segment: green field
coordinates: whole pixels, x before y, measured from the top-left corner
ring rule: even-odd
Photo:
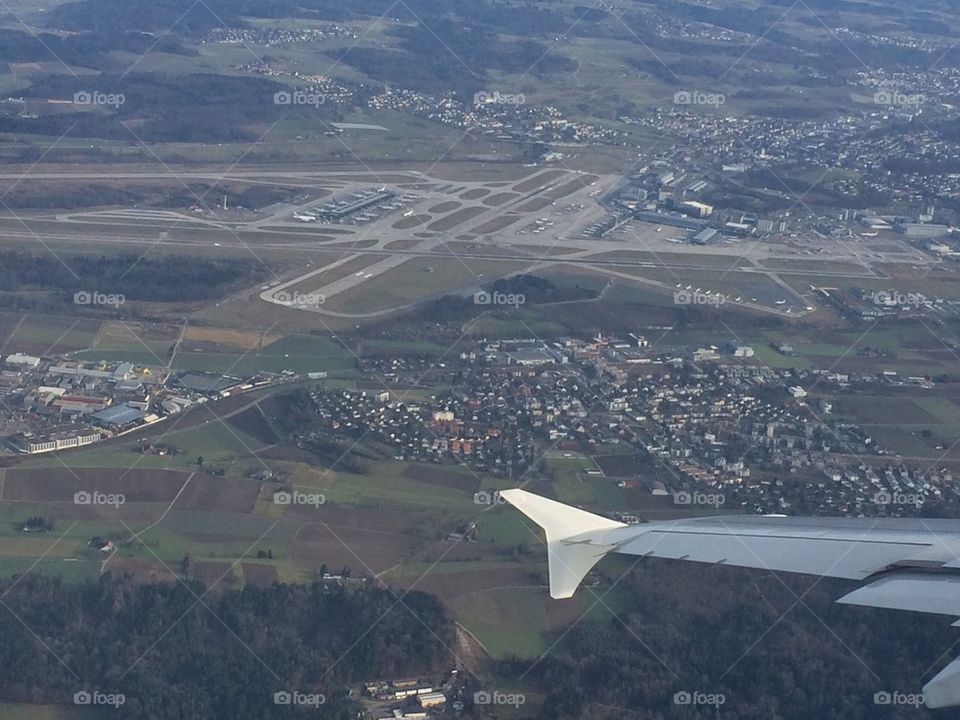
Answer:
[[[285,337],[257,352],[237,353],[213,352],[196,352],[188,349],[178,354],[174,362],[174,369],[222,373],[240,376],[247,376],[260,372],[277,372],[288,371],[299,373],[326,371],[339,376],[355,376],[355,360],[352,355],[337,347],[324,337],[298,334]]]
[[[529,264],[516,261],[507,261],[447,258],[414,258],[355,287],[327,299],[326,308],[344,313],[359,314],[395,309],[435,295],[440,295],[488,282],[515,271],[524,269]]]
[[[44,355],[67,352],[91,346],[97,334],[101,322],[98,320],[27,313],[3,345],[3,349],[8,352],[21,352]]]
[[[105,717],[110,713],[98,713],[92,710],[70,706],[38,705],[0,703],[0,720],[93,720]]]
[[[260,349],[232,350],[228,348],[200,347],[201,343],[185,341],[173,364],[173,370],[222,373],[238,376],[248,376],[261,372],[328,372],[339,377],[354,377],[356,360],[349,352],[333,344],[329,338],[321,335],[292,333]],[[73,359],[89,361],[127,361],[144,366],[162,366],[167,365],[175,338],[151,339],[134,330],[127,333],[119,332],[98,335],[94,328],[79,329],[49,321],[35,327],[32,320],[27,331],[27,322],[20,326],[8,347],[15,349],[17,339],[27,335],[32,339],[25,347],[35,352],[45,342],[49,343],[46,347],[70,347]]]

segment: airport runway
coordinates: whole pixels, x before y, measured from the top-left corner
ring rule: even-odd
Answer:
[[[809,266],[799,262],[796,270],[762,267],[763,259],[792,260],[801,252],[823,265],[816,276],[883,278],[859,247],[831,244],[831,258],[816,258],[812,248],[745,240],[740,246],[693,247],[668,237],[675,230],[638,223],[601,238],[584,237],[581,232],[606,212],[597,200],[617,186],[618,175],[594,175],[542,167],[522,178],[508,182],[442,180],[416,171],[385,171],[383,175],[402,182],[397,191],[417,196],[403,206],[403,217],[427,215],[430,219],[400,230],[399,213],[383,210],[370,223],[329,225],[299,222],[291,216],[314,210],[335,196],[328,194],[275,205],[247,218],[228,221],[213,216],[151,208],[125,208],[22,215],[0,214],[0,239],[58,252],[83,252],[99,245],[123,248],[142,255],[154,248],[252,254],[265,260],[275,255],[333,253],[338,257],[258,293],[262,301],[289,305],[288,289],[332,298],[419,257],[530,263],[530,269],[564,265],[594,269],[616,278],[671,293],[677,285],[677,271],[756,273],[780,288],[789,305],[740,302],[744,307],[784,317],[799,317],[809,312],[806,300],[778,276],[811,273]],[[380,179],[375,172],[232,171],[225,177],[238,180],[307,179],[342,197],[367,190]],[[170,172],[58,172],[29,174],[30,180],[101,179],[171,179]],[[314,304],[298,309],[348,317],[368,317],[396,312],[399,306],[353,316]],[[226,175],[212,171],[176,172],[176,179],[220,181]],[[372,259],[362,270],[337,277],[338,267],[365,256]],[[930,259],[907,246],[908,254],[883,261],[930,264]],[[623,272],[630,269],[667,270],[670,277],[654,278]],[[862,273],[830,269],[830,261],[845,261],[863,268]],[[491,203],[482,199],[499,193],[510,197]],[[14,173],[0,173],[0,180],[20,178]],[[408,183],[418,183],[418,190],[401,189]],[[470,208],[470,216],[457,215]]]

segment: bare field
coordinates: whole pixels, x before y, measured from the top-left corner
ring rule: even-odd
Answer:
[[[282,336],[246,330],[191,325],[185,335],[185,341],[209,343],[219,346],[246,351],[261,345],[266,346],[278,340]]]
[[[279,571],[273,565],[243,562],[241,567],[246,585],[247,584],[265,587],[280,581]]]
[[[189,477],[183,472],[137,468],[132,470],[117,469],[52,467],[48,468],[11,468],[7,470],[3,490],[3,499],[12,502],[73,502],[74,493],[81,491],[124,494],[128,502],[140,503],[153,502],[170,502]]]
[[[247,514],[252,513],[259,491],[259,482],[245,478],[213,477],[196,473],[187,488],[177,502],[176,508],[180,510],[195,510]]]
[[[248,513],[252,511],[258,491],[257,482],[234,478],[218,478],[199,473],[193,475],[180,471],[158,469],[88,468],[51,467],[47,468],[12,468],[7,470],[3,490],[3,500],[13,502],[74,502],[74,494],[81,491],[124,495],[126,505],[142,503],[170,503],[186,484],[186,488],[175,504],[178,510],[197,510]]]
[[[415,553],[418,542],[412,535],[328,524],[312,524],[303,527],[296,535],[291,547],[291,559],[297,565],[314,569],[325,563],[336,572],[342,567],[350,567],[358,575],[382,572],[408,559]]]

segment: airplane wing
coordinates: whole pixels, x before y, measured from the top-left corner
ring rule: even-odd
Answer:
[[[711,563],[856,580],[865,584],[837,600],[846,604],[940,614],[960,618],[960,521],[931,519],[809,518],[762,516],[709,516],[629,526],[519,489],[501,491],[499,495],[546,531],[551,598],[570,598],[591,568],[609,552]],[[948,665],[922,689],[928,707],[935,708],[960,705],[960,657]]]

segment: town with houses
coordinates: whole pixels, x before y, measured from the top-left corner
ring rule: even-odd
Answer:
[[[398,461],[461,465],[508,481],[551,472],[545,459],[558,453],[593,458],[595,475],[645,494],[668,496],[679,502],[703,492],[723,497],[724,506],[759,513],[878,515],[918,513],[924,505],[958,502],[953,476],[946,468],[917,466],[897,457],[855,424],[836,419],[831,399],[887,386],[935,392],[935,382],[927,377],[905,377],[893,372],[862,375],[814,370],[772,369],[756,361],[754,347],[733,343],[652,352],[643,336],[606,338],[478,342],[444,364],[439,379],[450,388],[422,401],[403,401],[403,393],[390,388],[418,382],[424,366],[411,359],[363,362],[365,372],[385,383],[380,391],[326,387],[324,372],[302,377],[290,373],[240,378],[135,366],[128,362],[89,363],[15,353],[4,357],[0,381],[4,453],[40,454],[92,445],[170,418],[195,406],[275,384],[302,381],[311,383],[316,422],[296,438],[301,444],[317,438],[375,441],[388,447]],[[793,353],[789,344],[772,348],[785,356]]]
[[[592,473],[622,487],[670,498],[679,505],[707,496],[727,508],[750,512],[831,515],[902,515],[919,513],[924,506],[958,502],[953,475],[945,468],[914,465],[899,458],[856,425],[836,418],[832,398],[886,388],[912,388],[934,393],[936,384],[927,377],[903,377],[894,372],[855,374],[813,370],[772,369],[756,362],[754,347],[730,343],[673,351],[650,352],[646,339],[633,335],[620,338],[500,341],[484,343],[444,365],[453,386],[448,395],[421,402],[401,401],[388,385],[416,382],[423,366],[396,359],[373,373],[388,386],[380,391],[317,388],[312,394],[319,423],[299,441],[310,441],[310,436],[356,440],[364,436],[391,448],[396,460],[469,466],[473,471],[515,481],[549,471],[548,456],[588,456],[597,465]],[[793,354],[793,347],[782,343],[771,349],[783,355]]]

